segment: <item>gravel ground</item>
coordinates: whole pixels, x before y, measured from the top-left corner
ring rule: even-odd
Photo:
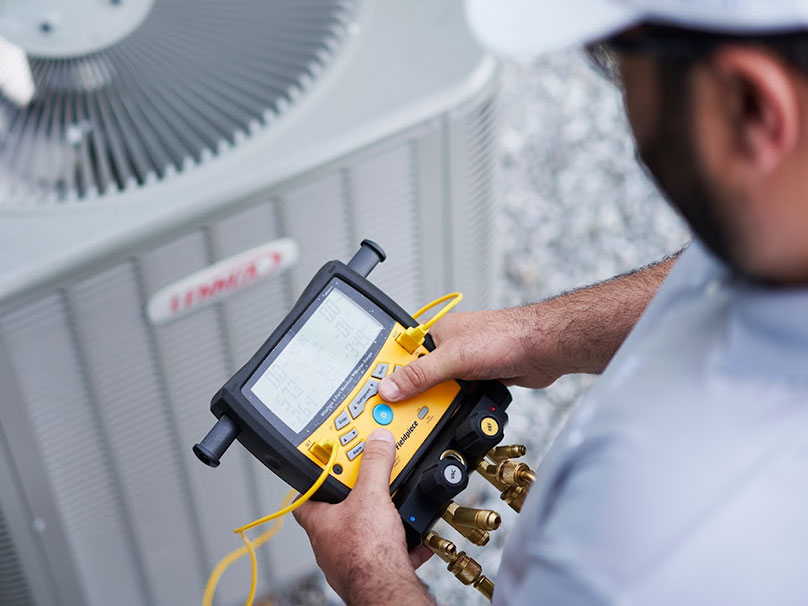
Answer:
[[[572,288],[602,280],[656,260],[682,247],[689,237],[679,218],[669,209],[637,164],[619,93],[592,70],[581,52],[556,53],[530,65],[505,64],[503,68],[502,125],[500,162],[502,187],[497,209],[497,226],[502,266],[496,286],[501,307],[534,302]],[[544,391],[515,390],[505,443],[525,443],[530,450],[526,460],[535,468],[581,392],[591,383],[592,377],[570,375]],[[459,501],[464,505],[493,508],[502,514],[504,522],[485,549],[468,544],[445,525],[441,533],[481,562],[487,575],[495,578],[502,547],[517,517],[485,482],[476,476]],[[435,557],[418,571],[442,606],[487,604],[475,590],[462,587]],[[335,594],[326,589],[323,596],[307,588],[300,597],[277,603],[340,604]]]

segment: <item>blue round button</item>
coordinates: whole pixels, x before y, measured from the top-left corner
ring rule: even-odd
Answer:
[[[379,425],[387,425],[391,423],[393,419],[393,412],[391,408],[386,404],[379,404],[374,407],[372,413],[373,418]]]

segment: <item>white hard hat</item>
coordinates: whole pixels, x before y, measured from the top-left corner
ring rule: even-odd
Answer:
[[[808,27],[808,0],[466,0],[467,19],[472,30],[482,43],[496,53],[517,58],[528,59],[544,52],[594,41],[642,22],[651,22],[728,33],[771,33]]]

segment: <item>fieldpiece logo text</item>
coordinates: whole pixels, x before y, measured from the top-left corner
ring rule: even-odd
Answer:
[[[412,424],[404,433],[401,437],[396,443],[396,448],[397,450],[401,448],[406,440],[410,437],[414,430],[418,426],[418,422],[416,419]]]

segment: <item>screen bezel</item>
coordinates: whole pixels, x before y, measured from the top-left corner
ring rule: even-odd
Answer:
[[[395,319],[385,312],[363,294],[338,277],[333,277],[312,302],[297,319],[242,386],[241,393],[287,440],[296,445],[302,443],[315,429],[323,424],[344,401],[355,386],[373,363],[395,324]],[[253,393],[252,388],[320,306],[328,295],[335,289],[358,305],[382,325],[381,331],[357,363],[310,421],[299,432],[295,432],[283,421],[259,398]]]
[[[338,277],[370,300],[403,327],[413,327],[418,324],[405,310],[374,284],[339,261],[329,261],[321,267],[305,288],[289,312],[256,352],[230,379],[212,399],[211,410],[216,417],[227,415],[236,421],[240,430],[237,440],[266,467],[301,493],[309,489],[322,472],[322,467],[301,451],[300,444],[294,444],[275,427],[266,415],[244,397],[241,390],[248,379],[295,322],[333,278]],[[447,411],[412,458],[391,484],[391,493],[396,493],[418,466],[422,456],[431,449],[434,442],[448,424],[454,422],[454,416],[463,405],[465,396],[473,384],[462,380],[455,380],[460,386],[460,391]],[[332,472],[311,499],[320,501],[339,502],[350,493],[350,488],[339,479],[339,474]],[[424,346],[429,352],[435,348],[431,336],[427,334]]]

